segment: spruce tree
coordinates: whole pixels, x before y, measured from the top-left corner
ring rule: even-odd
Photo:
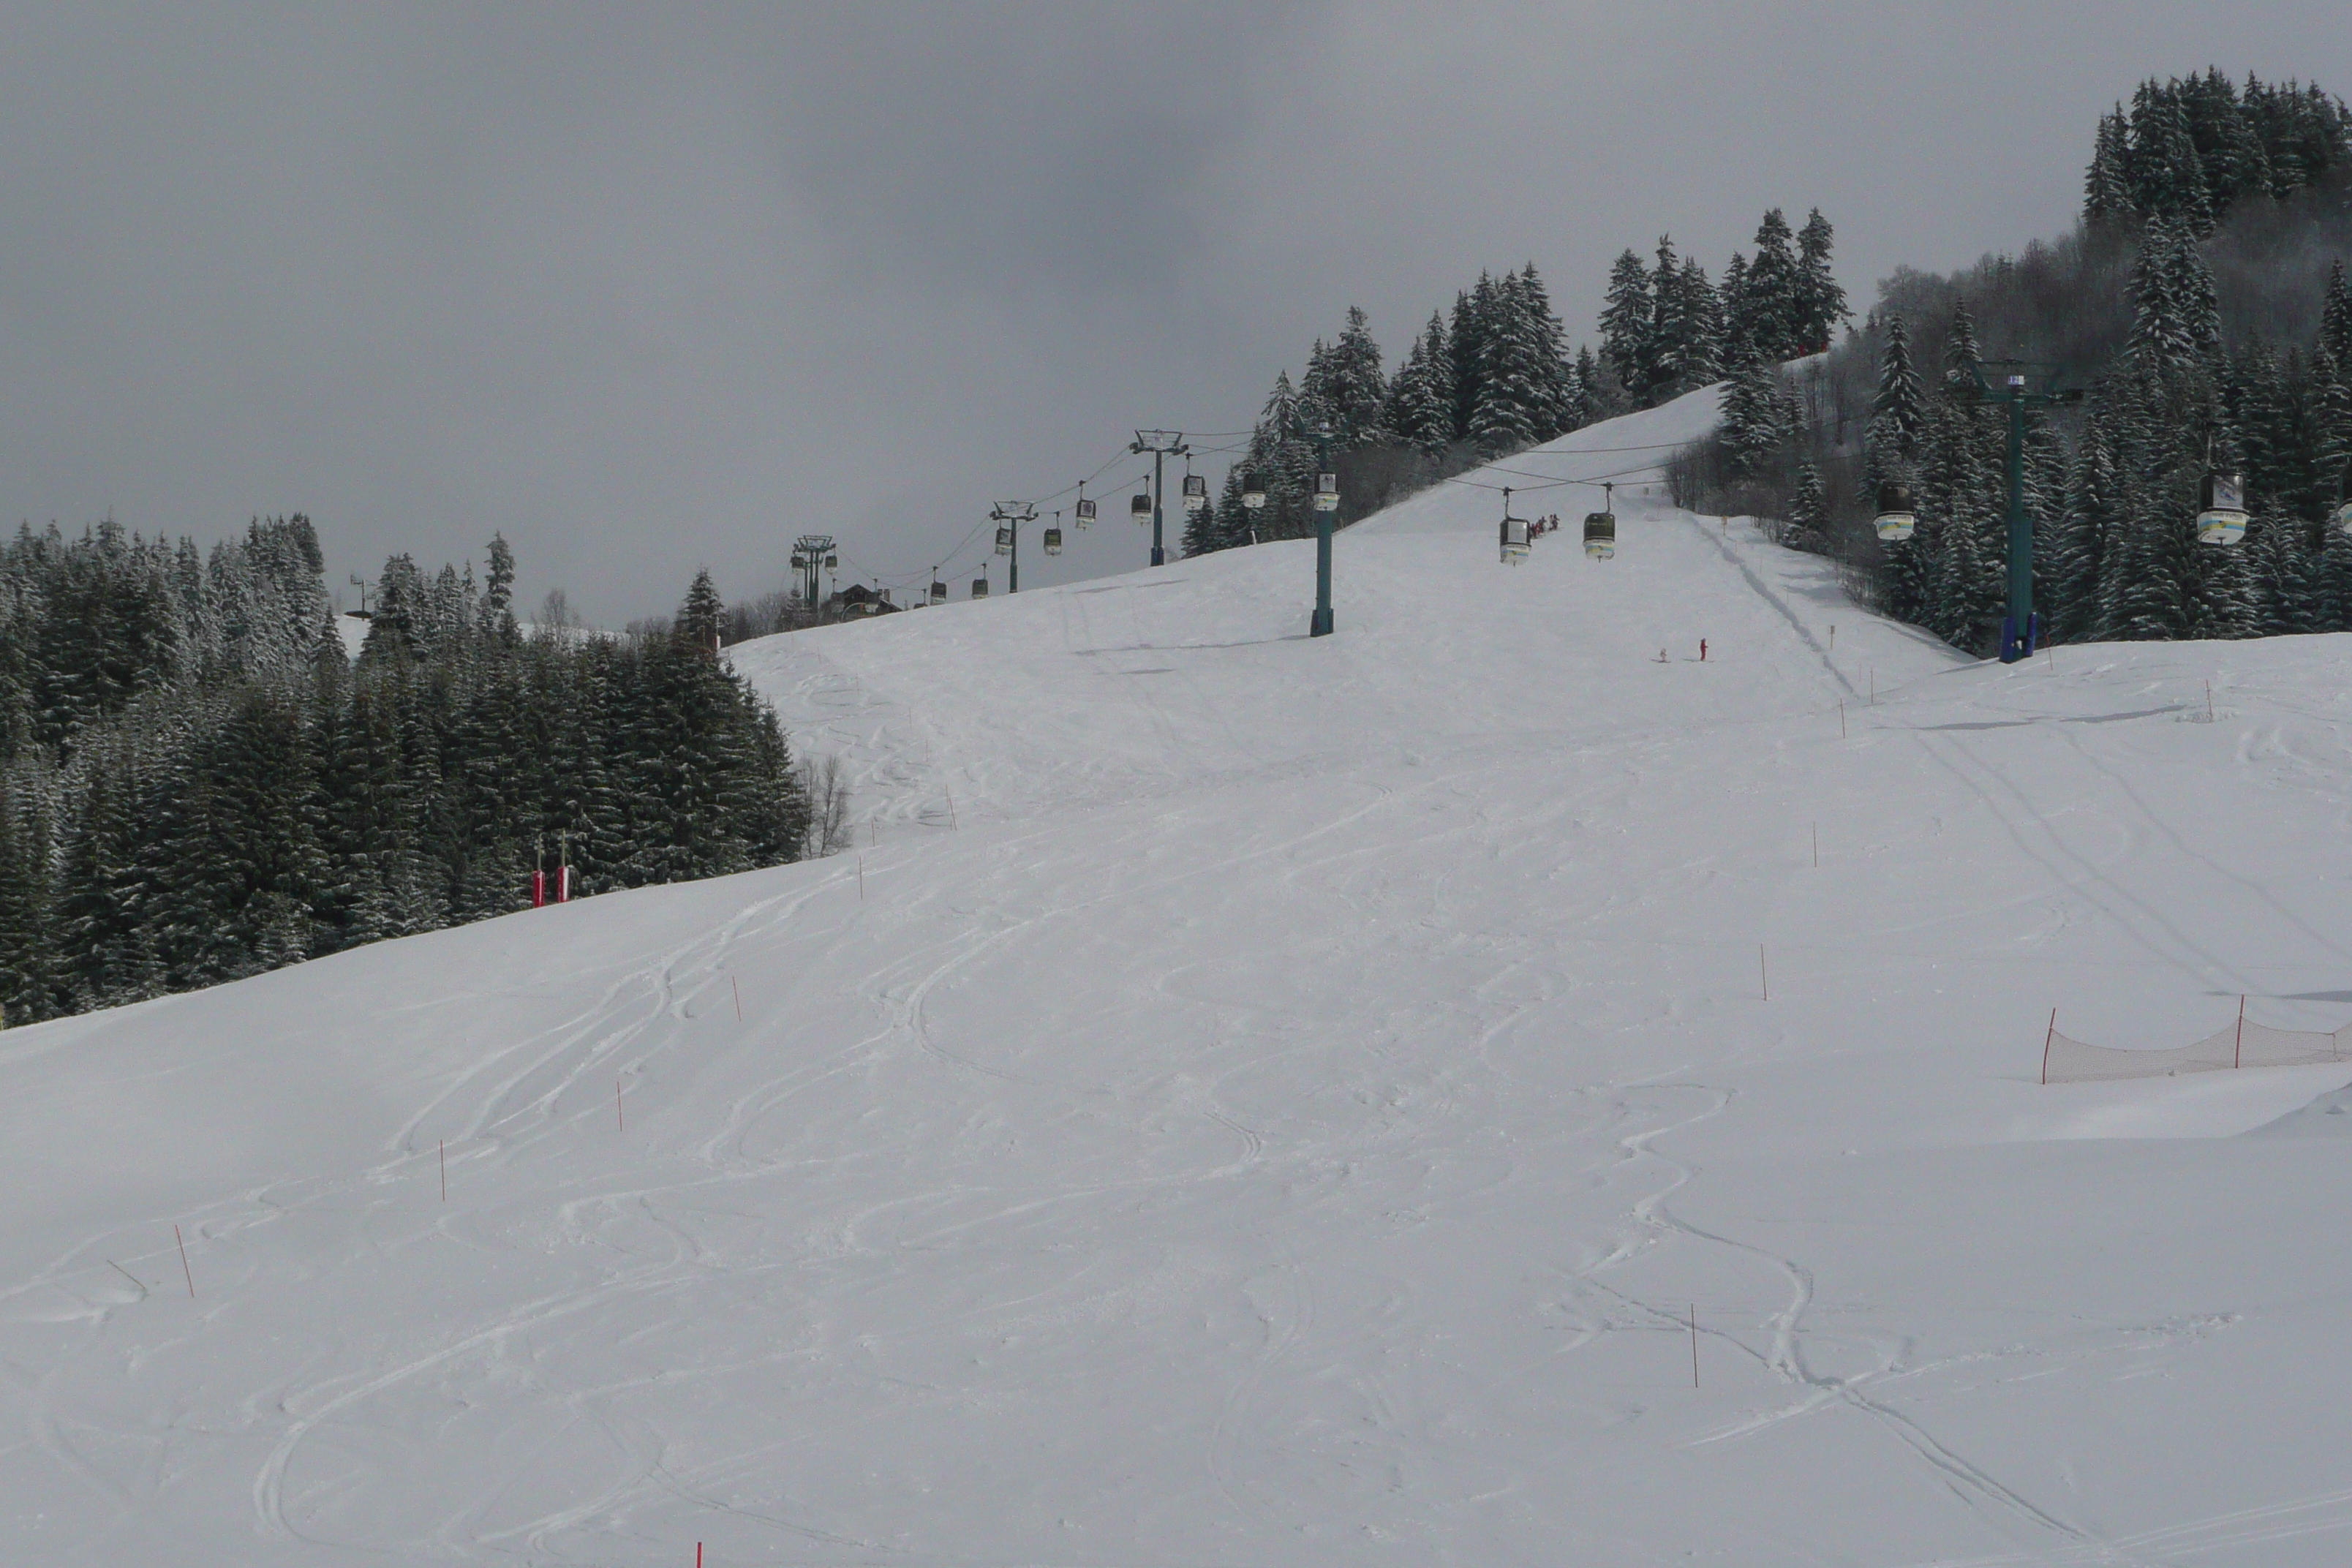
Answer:
[[[1749,263],[1743,295],[1745,315],[1737,331],[1759,356],[1777,364],[1801,353],[1799,335],[1801,322],[1800,265],[1793,250],[1794,237],[1780,209],[1773,208],[1765,215],[1755,236],[1755,252]]]
[[[1443,454],[1454,437],[1452,365],[1443,317],[1433,311],[1424,331],[1410,349],[1391,387],[1382,422],[1399,442],[1430,455]]]
[[[1346,324],[1329,356],[1328,398],[1333,430],[1341,447],[1387,444],[1390,438],[1381,419],[1386,387],[1381,366],[1381,352],[1369,332],[1367,312],[1351,305],[1347,311]]]
[[[1642,258],[1630,248],[1622,253],[1612,267],[1599,322],[1602,343],[1601,357],[1633,405],[1644,407],[1643,393],[1648,384],[1651,361],[1650,337],[1655,305],[1650,276]]]
[[[2128,216],[2135,213],[2127,170],[2128,150],[2126,124],[2120,103],[2110,113],[2101,117],[2095,139],[2094,154],[2086,174],[2083,216],[2086,223],[2094,225]]]
[[[1843,289],[1835,281],[1831,260],[1834,237],[1832,227],[1818,208],[1813,208],[1798,237],[1798,258],[1793,316],[1799,353],[1824,353],[1830,346],[1838,326],[1851,315]]]
[[[1925,393],[1913,364],[1907,330],[1903,316],[1890,315],[1885,322],[1877,388],[1873,401],[1866,461],[1867,480],[1874,489],[1881,481],[1907,481],[1916,467],[1926,422]]]
[[[1787,432],[1783,428],[1779,373],[1762,359],[1751,359],[1724,395],[1717,435],[1732,461],[1734,472],[1743,479],[1756,476],[1780,447]]]

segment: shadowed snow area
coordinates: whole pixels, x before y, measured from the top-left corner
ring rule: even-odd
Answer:
[[[1273,544],[1103,581],[747,644],[735,659],[780,704],[797,745],[848,763],[861,849],[818,864],[596,900],[378,947],[234,985],[0,1036],[0,1559],[165,1564],[594,1563],[738,1564],[2330,1564],[2352,1549],[2351,1413],[2336,1371],[2352,1274],[2346,1067],[2041,1087],[2046,1027],[2114,1047],[2181,1046],[2233,1017],[2328,1030],[2352,1017],[2345,639],[2073,647],[2014,668],[1972,662],[1848,603],[1826,564],[1673,508],[1628,473],[1615,561],[1584,559],[1573,526],[1599,492],[1567,486],[1514,501],[1569,523],[1516,570],[1496,563],[1496,493],[1448,484],[1339,537],[1336,637],[1308,641],[1312,543]],[[1707,394],[1517,457],[1479,484],[1623,474],[1712,416]]]

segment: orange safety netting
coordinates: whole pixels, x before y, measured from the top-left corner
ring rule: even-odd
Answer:
[[[2189,1046],[2163,1050],[2117,1049],[2092,1045],[2056,1032],[2053,1020],[2046,1039],[2042,1083],[2113,1080],[2239,1068],[2352,1062],[2352,1023],[2333,1033],[2281,1029],[2243,1019]]]

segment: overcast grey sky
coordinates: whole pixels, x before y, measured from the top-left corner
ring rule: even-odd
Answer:
[[[2067,226],[2098,112],[2144,77],[2218,66],[2352,90],[2352,33],[2340,5],[1293,5],[867,4],[821,6],[7,7],[0,89],[0,481],[10,517],[215,537],[258,512],[309,511],[338,581],[405,548],[428,563],[471,556],[499,529],[520,555],[527,598],[556,584],[604,622],[672,607],[698,563],[732,596],[782,585],[793,534],[834,531],[857,574],[924,574],[999,499],[1052,492],[1113,456],[1138,425],[1223,431],[1248,425],[1274,375],[1360,302],[1389,354],[1481,269],[1536,262],[1574,337],[1588,337],[1609,259],[1669,231],[1716,274],[1766,206],[1822,207],[1838,227],[1840,274],[1859,306],[1898,262],[1944,269]],[[1119,504],[1061,561],[1024,560],[1031,585],[1139,564],[1142,546]]]

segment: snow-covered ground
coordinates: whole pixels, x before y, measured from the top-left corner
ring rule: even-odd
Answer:
[[[1312,545],[1270,545],[1125,577],[773,639],[734,650],[809,749],[843,754],[858,782],[859,851],[779,871],[579,902],[0,1038],[0,1559],[11,1563],[688,1564],[830,1563],[1129,1564],[2322,1564],[2352,1552],[2352,1398],[2339,1352],[2352,1300],[2351,1068],[2043,1088],[2035,1081],[2046,1023],[2106,1046],[2178,1046],[2234,1016],[2330,1029],[2352,1016],[2345,640],[2079,647],[2015,668],[1977,664],[1853,606],[1822,563],[1622,489],[1618,559],[1587,562],[1570,531],[1499,566],[1492,491],[1449,485],[1340,537],[1335,637],[1307,640]],[[1704,397],[1512,459],[1521,473],[1613,474],[1706,420]],[[1572,521],[1593,503],[1572,488],[1518,503]]]

